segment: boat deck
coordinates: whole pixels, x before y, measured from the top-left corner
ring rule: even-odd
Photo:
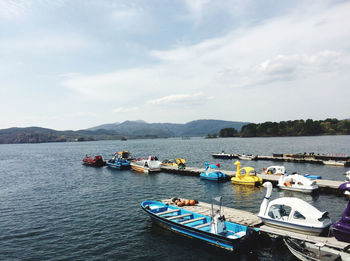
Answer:
[[[254,214],[250,212],[227,207],[222,207],[222,213],[224,214],[227,221],[236,223],[247,226],[251,226],[259,228],[261,232],[267,234],[272,237],[280,237],[287,236],[291,238],[302,240],[312,243],[323,243],[327,246],[333,248],[349,253],[350,248],[350,244],[345,242],[338,241],[335,237],[328,237],[314,236],[293,232],[289,230],[285,230],[282,228],[274,228],[263,224],[261,219]],[[194,206],[184,206],[181,208],[185,209],[208,216],[212,215],[211,214],[211,204],[203,202],[199,202]],[[165,199],[161,201],[170,205],[174,204],[171,199]],[[206,226],[211,224],[207,223],[198,226]]]
[[[331,180],[320,179],[316,180],[316,182],[319,187],[319,191],[329,193],[343,194],[343,191],[338,190],[338,187],[345,181],[337,181]],[[178,169],[178,167],[174,166],[162,166],[161,169],[164,172],[169,173],[186,175],[197,176],[199,177],[201,173],[205,171],[205,169],[199,168],[187,167],[184,169]],[[280,176],[276,175],[258,174],[256,175],[262,178],[264,182],[269,181],[273,184],[276,185],[278,182]],[[235,176],[236,171],[220,170],[221,172],[225,173],[228,180]]]

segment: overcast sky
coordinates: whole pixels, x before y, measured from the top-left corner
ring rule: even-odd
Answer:
[[[120,0],[0,0],[0,103],[1,115],[0,128],[38,126],[62,130],[87,128],[106,123],[121,122],[127,120],[144,120],[151,123],[158,122],[184,123],[199,119],[215,119],[256,122],[307,119],[325,119],[331,117],[342,119],[350,117],[350,1],[310,1],[190,0]]]

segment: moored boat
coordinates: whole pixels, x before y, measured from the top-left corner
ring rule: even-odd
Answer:
[[[269,166],[269,167],[265,169],[264,167],[264,174],[275,175],[283,175],[287,172],[286,171],[284,166]]]
[[[236,161],[235,164],[237,167],[236,173],[235,177],[233,177],[231,178],[231,182],[234,184],[244,185],[259,186],[262,184],[262,178],[257,176],[256,177],[256,172],[254,168],[250,167],[243,167],[242,169],[239,161]],[[243,169],[243,174],[242,172]]]
[[[318,189],[318,185],[317,185],[315,180],[312,180],[299,174],[294,174],[290,175],[284,175],[280,177],[278,183],[278,187],[281,189],[295,191],[306,193],[311,193],[317,189]]]
[[[270,202],[270,198],[272,191],[272,185],[269,181],[263,184],[267,189],[266,195],[260,207],[260,210],[258,215],[263,221],[267,225],[305,234],[314,235],[319,235],[328,229],[332,223],[328,215],[328,212],[322,212],[320,211],[310,204],[298,198],[290,197],[284,197],[275,199]]]
[[[206,166],[205,171],[204,173],[200,173],[200,178],[203,179],[214,181],[224,181],[226,178],[226,174],[220,171],[219,172],[220,165],[219,163],[215,164],[208,164],[208,162],[206,162],[205,165]]]
[[[161,163],[156,156],[150,156],[146,159],[138,159],[131,161],[131,163],[130,164],[132,169],[138,172],[146,173],[155,172],[159,172],[161,169]]]
[[[236,251],[243,247],[247,246],[248,241],[255,233],[257,229],[226,221],[224,216],[221,213],[221,207],[222,199],[220,197],[213,200],[211,213],[211,217],[175,206],[170,205],[157,201],[145,200],[147,201],[142,202],[141,207],[152,219],[170,230],[191,238],[195,238],[203,241],[209,244],[232,251]]]
[[[348,242],[350,243],[350,201],[349,199],[347,206],[342,215],[341,219],[334,224],[332,228],[335,238],[339,240],[339,241]],[[339,189],[341,190],[345,190],[345,192],[350,192],[350,181],[340,184]]]
[[[343,253],[338,250],[327,247],[325,247],[323,243],[315,243],[315,244],[296,239],[292,239],[288,237],[283,238],[285,244],[292,254],[300,260],[307,261],[311,260],[312,261],[339,261],[343,260],[341,254],[344,254],[345,259],[345,253]],[[346,253],[348,259],[350,256]]]
[[[89,166],[97,167],[101,167],[106,165],[106,163],[101,155],[97,155],[93,157],[86,155],[83,159],[83,164]]]
[[[345,166],[346,162],[347,161],[342,161],[330,160],[327,160],[323,161],[324,166],[325,165],[332,166]]]
[[[253,160],[257,159],[257,155],[253,155],[249,154],[250,155],[243,154],[242,155],[238,155],[238,158],[241,160]]]
[[[122,157],[124,155],[121,153],[115,153],[110,160],[109,159],[106,163],[108,167],[120,170],[129,169],[131,168],[130,163],[131,162]]]
[[[178,167],[178,169],[185,169],[186,165],[186,160],[183,158],[175,158],[177,159],[173,159],[163,160],[161,164],[161,165],[166,166],[171,166]]]

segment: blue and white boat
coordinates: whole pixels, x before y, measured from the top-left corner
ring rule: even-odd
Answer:
[[[225,217],[221,214],[221,207],[222,197],[213,199],[211,214],[211,217],[184,209],[176,206],[170,205],[157,201],[145,200],[141,205],[142,209],[155,221],[164,227],[188,237],[198,239],[212,245],[232,251],[236,251],[247,246],[250,238],[251,240],[258,230],[257,229],[234,223],[225,221]]]
[[[206,166],[205,171],[204,173],[200,173],[200,178],[215,181],[224,181],[226,178],[226,174],[225,174],[220,171],[219,170],[220,165],[219,163],[215,164],[208,164],[208,162],[206,162],[205,165]]]
[[[115,153],[111,159],[106,162],[106,163],[108,167],[113,168],[120,170],[129,169],[131,168],[130,163],[131,162],[123,158],[122,157],[119,153]]]

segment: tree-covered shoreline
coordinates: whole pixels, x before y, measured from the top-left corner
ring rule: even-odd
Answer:
[[[229,128],[221,129],[219,133],[219,137],[272,137],[295,136],[306,136],[329,135],[350,135],[350,120],[340,120],[333,118],[329,118],[325,120],[315,120],[310,119],[306,120],[299,120],[275,122],[267,122],[255,124],[256,123],[250,123],[242,127],[240,133],[233,128]]]

